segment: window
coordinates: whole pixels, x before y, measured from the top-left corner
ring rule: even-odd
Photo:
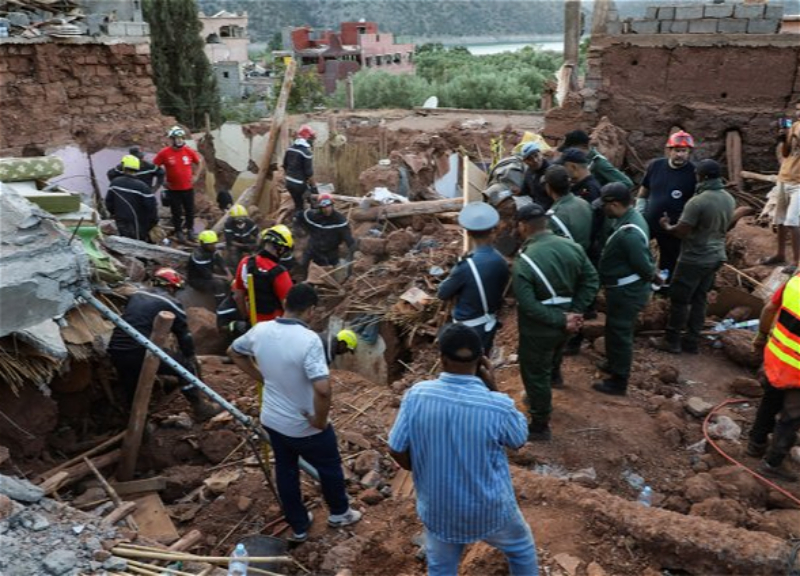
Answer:
[[[365,66],[369,68],[370,66],[371,68],[373,64],[372,59],[373,61],[372,57],[366,57],[365,60]]]
[[[227,71],[223,71],[223,77],[227,79],[230,77],[230,73]]]
[[[402,62],[402,58],[400,53],[394,53],[393,58],[393,63],[398,64],[399,64]]]
[[[358,35],[362,35],[366,33],[366,27],[362,26],[358,26],[360,27],[357,27],[357,31]]]

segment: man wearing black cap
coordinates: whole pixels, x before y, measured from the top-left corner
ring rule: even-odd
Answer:
[[[673,278],[670,296],[670,312],[665,337],[650,340],[658,349],[677,354],[682,351],[696,354],[705,319],[707,295],[714,283],[716,272],[727,259],[725,241],[727,232],[734,224],[735,199],[725,190],[719,165],[715,160],[706,159],[697,164],[696,173],[698,183],[695,195],[687,202],[677,224],[670,224],[670,217],[665,213],[658,222],[664,231],[681,240],[681,248]],[[685,336],[681,338],[683,328],[688,328]]]
[[[459,214],[459,223],[467,232],[475,248],[457,263],[446,280],[439,286],[438,297],[442,300],[455,299],[456,303],[453,312],[454,321],[472,327],[481,335],[485,353],[489,355],[492,347],[495,334],[499,326],[496,315],[502,305],[503,295],[510,274],[508,264],[501,254],[492,246],[493,232],[499,221],[499,215],[496,209],[484,202],[473,202],[466,205]]]
[[[654,261],[649,248],[649,230],[643,216],[632,207],[632,193],[623,183],[613,183],[603,186],[601,198],[602,206],[606,216],[612,224],[612,232],[603,249],[599,263],[599,275],[606,294],[606,313],[605,336],[606,360],[598,366],[611,377],[593,384],[593,388],[600,392],[613,395],[625,395],[633,357],[634,330],[638,314],[648,302],[651,294],[651,284],[656,278]]]
[[[542,207],[534,203],[523,207],[517,212],[518,232],[525,241],[514,264],[512,274],[514,290],[518,303],[519,358],[520,370],[528,399],[530,418],[529,441],[547,441],[552,437],[549,423],[552,410],[552,382],[559,379],[563,346],[570,334],[576,334],[582,326],[584,312],[596,296],[598,289],[597,273],[582,248],[575,242],[555,235],[548,228],[546,213]]]
[[[577,196],[591,203],[598,199],[600,196],[601,185],[590,171],[588,166],[589,162],[585,153],[575,148],[571,148],[564,151],[559,161],[566,169],[572,184],[571,191]]]
[[[417,510],[425,529],[428,572],[432,576],[456,575],[465,544],[481,540],[501,551],[509,562],[511,574],[533,575],[538,573],[535,543],[530,528],[520,512],[511,481],[506,449],[517,450],[524,445],[526,437],[526,420],[507,395],[495,391],[488,359],[482,355],[481,339],[474,330],[462,324],[453,324],[444,328],[438,338],[442,371],[438,379],[418,383],[407,391],[389,436],[390,455],[405,469],[412,471],[417,497]]]
[[[566,134],[564,142],[558,149],[562,152],[570,148],[579,149],[587,155],[589,169],[601,186],[613,182],[620,182],[629,187],[633,187],[633,181],[624,173],[617,168],[604,156],[595,148],[590,145],[590,137],[584,130],[575,130]]]
[[[145,184],[155,193],[163,184],[165,176],[164,169],[145,160],[145,155],[139,146],[132,146],[129,150],[129,154],[134,156],[140,160],[140,167],[133,176]],[[107,173],[109,183],[115,178],[124,174],[124,168],[121,163],[110,169]]]

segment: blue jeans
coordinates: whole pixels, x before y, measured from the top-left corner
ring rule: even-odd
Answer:
[[[319,433],[311,436],[296,438],[283,435],[265,426],[270,438],[275,459],[275,470],[277,487],[286,520],[295,533],[305,533],[309,527],[308,512],[303,502],[300,484],[299,457],[303,458],[319,472],[322,494],[331,514],[344,514],[349,508],[341,460],[333,427],[329,424],[326,429]]]
[[[510,575],[515,576],[538,576],[537,554],[532,532],[518,508],[517,511],[503,528],[484,539],[486,543],[500,550],[506,557],[509,563]],[[426,530],[426,552],[429,576],[457,576],[459,563],[465,544],[444,542],[438,539]]]

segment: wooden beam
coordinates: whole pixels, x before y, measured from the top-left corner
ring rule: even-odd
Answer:
[[[181,250],[160,246],[121,236],[103,236],[100,241],[110,250],[117,253],[155,261],[165,265],[174,266],[185,265],[189,258],[190,254]]]
[[[743,190],[743,184],[742,169],[743,167],[741,133],[736,130],[731,130],[726,133],[726,156],[728,171],[728,179],[731,183],[735,183],[739,190]]]
[[[594,0],[591,35],[594,36],[607,34],[607,26],[608,16],[612,0]]]
[[[463,207],[464,201],[463,196],[459,198],[401,203],[377,206],[371,208],[354,210],[352,214],[353,220],[360,221],[365,221],[396,218],[421,214],[435,214],[459,210]]]
[[[106,479],[92,463],[88,458],[83,458],[84,462],[93,473],[117,508],[123,507],[123,502],[114,488],[110,485]],[[131,517],[126,517],[126,522],[131,529],[138,531],[138,527],[135,521]]]
[[[39,486],[43,491],[45,495],[49,495],[59,489],[63,483],[69,476],[68,472],[62,470],[44,480]]]
[[[121,506],[116,508],[104,518],[103,517],[102,524],[109,526],[113,526],[118,522],[131,514],[136,510],[137,506],[136,502],[124,502]]]
[[[83,462],[64,470],[69,475],[60,483],[59,487],[63,487],[71,484],[81,479],[91,473],[91,469]],[[121,454],[121,450],[117,449],[105,454],[92,458],[92,463],[96,468],[101,469],[116,463],[119,459]]]
[[[151,478],[121,482],[112,482],[111,484],[116,491],[121,496],[133,494],[156,491],[160,491],[166,488],[166,478],[162,476],[157,476]]]
[[[123,481],[132,480],[145,426],[154,379],[160,363],[160,359],[149,351],[148,351],[143,362],[134,397],[128,428],[123,440],[121,461],[116,473],[117,479]],[[175,318],[175,315],[169,312],[160,312],[155,319],[149,339],[159,348],[163,346],[166,341]]]
[[[121,441],[126,432],[122,432],[104,441],[96,446],[69,460],[43,473],[36,478],[35,482],[40,484],[50,477],[64,470],[82,462],[85,457],[90,457],[111,447]]]

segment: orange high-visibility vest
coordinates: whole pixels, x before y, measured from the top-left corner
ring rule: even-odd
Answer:
[[[771,385],[778,388],[800,388],[800,275],[795,275],[787,283],[784,289],[780,310],[765,350],[764,361],[765,372]]]

